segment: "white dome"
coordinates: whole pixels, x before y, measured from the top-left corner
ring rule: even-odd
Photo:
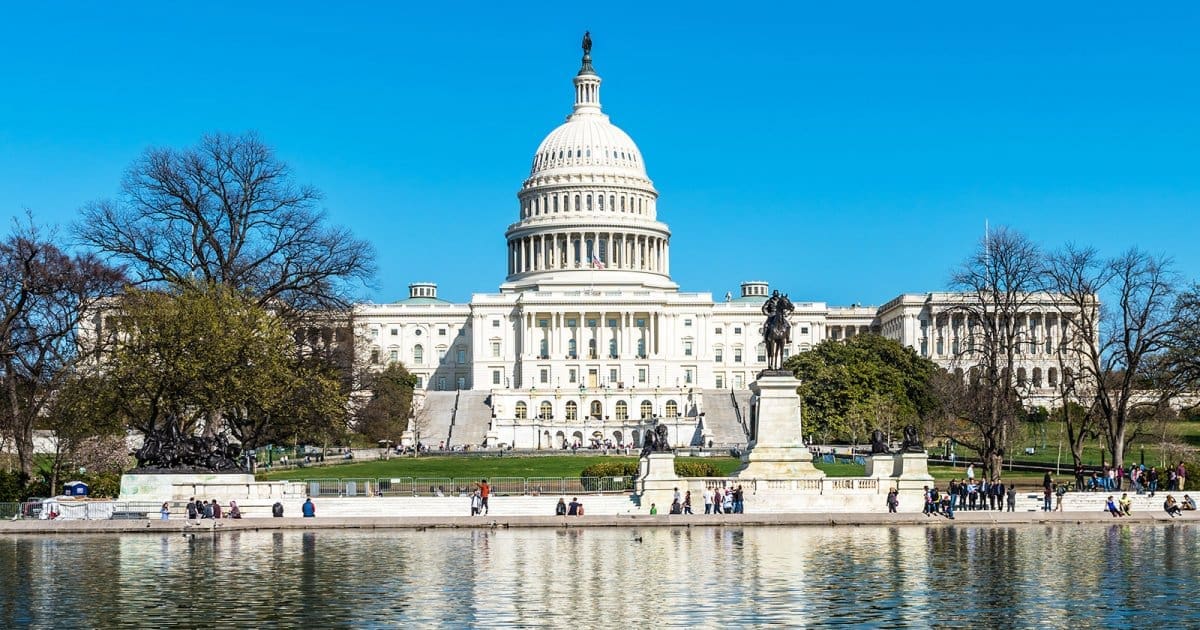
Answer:
[[[541,142],[534,156],[530,174],[531,178],[552,175],[561,169],[574,172],[583,167],[592,173],[597,171],[646,179],[647,175],[640,151],[628,134],[608,121],[608,117],[602,114],[574,114],[566,122],[555,129]]]

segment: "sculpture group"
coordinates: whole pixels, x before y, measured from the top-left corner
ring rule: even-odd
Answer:
[[[904,440],[896,452],[905,453],[921,453],[925,452],[924,446],[917,433],[917,428],[913,425],[908,425],[903,428]],[[871,455],[892,453],[885,441],[883,432],[876,428],[871,435]]]
[[[134,454],[138,462],[138,469],[145,471],[184,471],[241,472],[241,448],[224,435],[210,436],[184,435],[174,422],[169,422],[163,427],[145,435],[143,445]]]

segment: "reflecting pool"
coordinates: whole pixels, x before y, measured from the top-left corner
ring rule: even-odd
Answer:
[[[1200,626],[1200,617],[1189,597],[1200,569],[1197,528],[1186,525],[1094,525],[995,527],[732,527],[648,528],[234,532],[161,535],[12,536],[0,537],[0,627],[153,627],[169,625],[267,627],[494,626],[647,626],[787,625],[1082,627]]]

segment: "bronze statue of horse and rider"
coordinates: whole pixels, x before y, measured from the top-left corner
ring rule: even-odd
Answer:
[[[788,318],[796,309],[786,294],[781,294],[776,289],[762,306],[762,314],[768,317],[763,327],[763,337],[766,348],[767,360],[767,372],[783,370],[784,350],[790,342],[790,335],[791,325]]]

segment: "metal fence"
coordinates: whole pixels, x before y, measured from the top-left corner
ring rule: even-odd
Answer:
[[[385,497],[462,496],[471,494],[477,487],[478,478],[454,478],[395,477],[391,478],[308,479],[300,481],[309,497],[358,497],[381,496]],[[531,478],[509,477],[497,477],[488,480],[491,494],[497,496],[510,496],[552,494],[558,495],[571,494],[627,493],[633,490],[634,477],[589,477],[585,478],[535,477]]]

